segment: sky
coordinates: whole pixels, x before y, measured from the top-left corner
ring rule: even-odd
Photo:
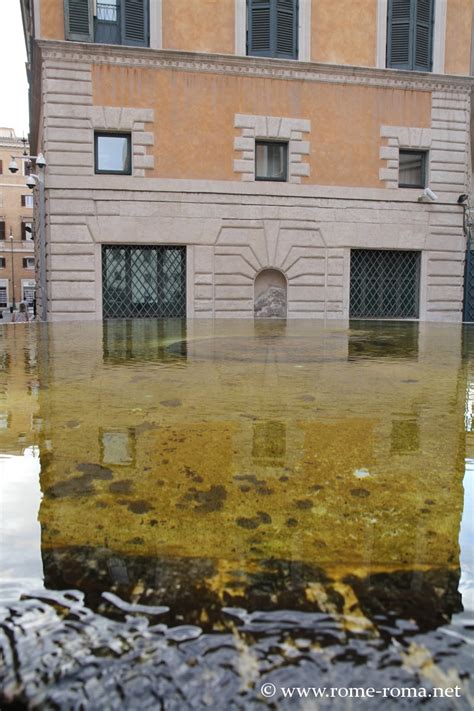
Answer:
[[[0,0],[0,82],[1,90],[0,113],[0,126],[14,128],[20,138],[23,134],[28,137],[28,88],[25,69],[26,55],[19,0]]]

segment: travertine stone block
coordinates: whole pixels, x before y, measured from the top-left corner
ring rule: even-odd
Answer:
[[[310,172],[310,168],[309,164],[305,163],[296,163],[292,160],[290,164],[290,180],[292,176],[309,176]]]
[[[246,137],[239,137],[234,138],[234,149],[244,151],[252,151],[255,146],[255,142],[254,138]]]
[[[50,286],[52,299],[74,299],[91,298],[95,296],[94,283],[82,281],[74,282],[63,282],[53,281]]]
[[[253,172],[253,162],[249,160],[245,160],[239,159],[238,160],[234,160],[234,172],[241,172],[245,173],[249,172]]]
[[[256,121],[254,116],[235,114],[234,124],[235,128],[255,128]]]
[[[143,156],[137,156],[134,161],[135,167],[137,168],[150,169],[154,168],[154,157],[150,155],[145,155]]]
[[[65,95],[75,94],[83,96],[87,96],[92,95],[92,85],[90,81],[82,81],[65,79],[47,78],[44,81],[44,91],[49,94],[53,93],[58,94]]]
[[[399,150],[397,147],[381,146],[379,151],[379,155],[381,159],[386,159],[390,160],[395,159],[398,161],[399,155]]]
[[[136,135],[134,131],[133,141],[134,145],[150,146],[154,144],[154,133],[150,132],[142,132],[136,131]]]

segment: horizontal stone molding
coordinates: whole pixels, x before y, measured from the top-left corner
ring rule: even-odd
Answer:
[[[47,40],[39,40],[38,45],[43,58],[50,66],[61,67],[63,62],[69,62],[76,65],[76,69],[87,68],[92,63],[163,68],[178,71],[234,74],[244,76],[261,76],[287,80],[292,79],[337,83],[357,84],[395,88],[437,91],[440,98],[449,98],[453,92],[466,95],[470,95],[471,79],[467,77],[398,70],[323,64],[318,63],[275,59],[186,52],[174,50],[158,50],[146,48],[119,46],[109,47],[85,43]]]

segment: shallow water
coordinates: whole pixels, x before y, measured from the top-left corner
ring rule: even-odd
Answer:
[[[80,701],[88,708],[128,708],[163,702],[165,708],[201,707],[219,701],[218,708],[261,706],[261,680],[288,686],[345,686],[365,684],[462,688],[460,699],[432,699],[437,708],[469,708],[474,616],[473,475],[474,329],[456,325],[385,322],[169,321],[141,320],[86,324],[7,326],[0,328],[0,446],[2,474],[0,599],[3,603],[0,651],[9,671],[3,675],[4,701],[16,700],[30,706],[72,708]],[[140,703],[131,690],[137,673],[148,680]],[[18,629],[30,629],[17,655]],[[271,701],[276,709],[290,703],[278,693]],[[126,649],[116,640],[132,637],[135,641]],[[403,709],[406,699],[386,700]],[[92,652],[95,672],[88,672]]]

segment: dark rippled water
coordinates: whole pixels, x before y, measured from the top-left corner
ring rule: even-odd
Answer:
[[[229,708],[411,708],[421,704],[438,709],[471,708],[474,634],[473,475],[474,329],[456,325],[383,322],[195,322],[139,320],[89,324],[13,325],[0,327],[1,578],[0,583],[0,705],[42,709]],[[349,698],[345,690],[352,688],[439,690],[436,698],[407,698],[398,692],[361,699]],[[285,698],[285,688],[317,688],[307,698]]]

